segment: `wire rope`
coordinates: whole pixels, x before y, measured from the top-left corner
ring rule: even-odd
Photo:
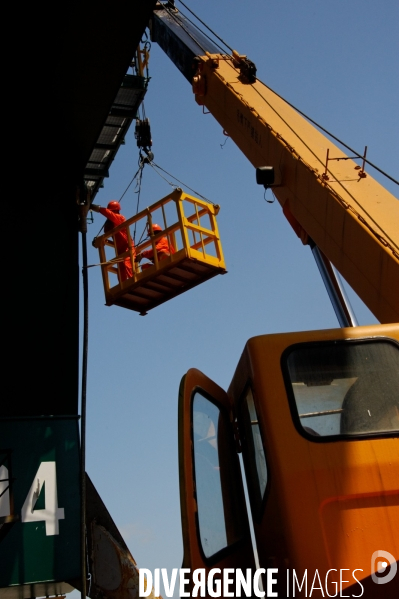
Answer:
[[[139,167],[132,179],[121,196],[119,200],[120,203],[125,195],[132,184],[133,182],[142,170],[144,166],[144,164],[140,161]]]
[[[139,211],[140,197],[141,193],[142,181],[144,166],[145,162],[142,156],[141,151],[140,154],[140,165],[138,177],[136,186],[136,190],[138,188],[137,194],[136,215],[137,215]],[[133,240],[135,246],[136,244],[136,234],[137,222],[135,222],[134,225]]]
[[[218,43],[198,27],[199,26],[182,12],[180,11],[178,12],[191,24],[207,39],[224,53],[226,53],[225,49],[221,47]],[[182,22],[174,12],[173,10],[166,6],[165,5],[165,10],[183,29],[201,48],[205,53],[206,51],[199,43],[195,38],[191,36],[184,26]],[[225,44],[228,49],[232,51],[227,44]],[[189,8],[188,10],[193,14],[194,14]],[[198,17],[196,17],[199,21]],[[212,33],[216,36],[216,34]]]
[[[165,6],[164,7],[166,11],[169,15],[183,30],[194,43],[199,46],[204,53],[205,55],[206,51],[206,50],[200,43],[188,30],[183,24],[182,21],[177,18],[176,14]]]
[[[348,150],[353,153],[359,158],[363,159],[368,165],[375,169],[389,179],[398,185],[399,185],[399,181],[398,181],[388,174],[381,169],[349,146],[322,126],[291,103],[266,84],[259,79],[256,79],[261,83],[274,94],[292,108],[314,125],[340,144]]]
[[[143,169],[144,165],[144,164],[141,160],[139,167],[137,171],[129,183],[125,190],[121,196],[118,201],[121,202],[123,198],[132,184],[133,182],[139,174],[142,169]],[[103,229],[104,229],[105,224],[104,222],[98,233],[96,237],[98,237]]]
[[[282,121],[303,144],[307,148],[320,164],[324,165],[324,163],[310,147],[300,136],[295,130],[279,113],[265,97],[261,93],[257,88],[252,85],[251,86],[254,90],[262,99],[273,111]]]
[[[170,177],[171,177],[186,188],[193,192],[195,195],[212,204],[215,205],[214,202],[213,202],[195,190],[181,181],[176,177],[168,172],[164,169],[151,160],[149,164],[154,168],[154,169],[157,174],[171,186],[176,188],[177,186],[173,183],[169,181],[159,173],[158,173],[156,169],[159,169]]]
[[[382,169],[359,153],[318,123],[279,94],[266,84],[259,79],[256,79],[274,94],[314,125],[359,158],[364,160],[364,162],[379,172],[397,185],[399,185],[399,181],[384,171]],[[188,7],[182,0],[178,0],[184,7],[188,11],[215,37],[220,41],[233,53],[233,49]],[[223,49],[203,31],[189,19],[185,17],[191,23],[206,37],[221,49]],[[174,12],[167,8],[165,9],[172,17]]]
[[[341,181],[338,180],[330,170],[328,170],[336,182],[364,212],[375,226],[380,229],[393,245],[395,248],[397,245],[393,239],[389,235],[375,220],[367,211],[350,192]],[[252,85],[253,89],[262,99],[275,113],[312,154],[318,162],[324,166],[323,162],[292,127],[287,122],[263,95]],[[388,246],[396,256],[397,252],[378,232],[373,230],[366,222],[365,224],[383,244]],[[362,216],[352,207],[350,207],[357,217],[364,220]],[[290,106],[293,108],[296,110],[294,106]],[[280,97],[285,102],[284,98]],[[362,156],[358,155],[361,159]],[[258,80],[262,84],[264,83]]]
[[[139,108],[140,108],[142,116],[142,119],[140,120],[144,120],[146,119],[146,115],[144,101],[142,101]]]
[[[80,439],[81,443],[80,454],[80,476],[81,498],[81,518],[80,522],[81,528],[81,599],[86,599],[86,578],[87,574],[86,551],[86,480],[85,476],[86,450],[86,415],[87,393],[87,375],[88,353],[88,281],[87,258],[87,231],[82,229],[82,259],[83,265],[82,269],[83,285],[84,320],[83,327],[82,375],[81,392],[81,414]]]
[[[220,37],[204,22],[181,0],[178,1],[203,25],[221,42],[232,52],[233,52],[233,48],[232,48]],[[204,35],[206,35],[203,31]]]

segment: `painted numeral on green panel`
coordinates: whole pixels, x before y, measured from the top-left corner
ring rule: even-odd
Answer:
[[[64,508],[58,507],[58,503],[56,473],[56,462],[43,462],[40,464],[22,508],[21,515],[21,519],[22,523],[44,521],[45,524],[46,536],[59,535],[59,520],[65,519]],[[35,506],[41,491],[45,483],[45,508],[35,510]]]

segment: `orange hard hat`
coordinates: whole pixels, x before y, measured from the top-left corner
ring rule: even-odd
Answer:
[[[119,212],[121,209],[120,203],[117,201],[110,201],[108,204],[107,208],[112,211]]]
[[[157,224],[153,224],[152,227],[153,231],[155,232],[159,231],[157,232],[164,230]],[[148,230],[150,233],[150,227],[148,224]]]

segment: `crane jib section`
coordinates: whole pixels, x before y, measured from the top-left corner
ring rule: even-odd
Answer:
[[[193,89],[197,103],[207,108],[255,167],[272,165],[278,173],[282,183],[273,189],[280,204],[290,213],[306,233],[334,265],[382,324],[399,321],[399,201],[328,139],[269,88],[259,81],[249,85],[241,73],[237,59],[229,56],[209,54],[198,58],[198,69],[193,81]]]

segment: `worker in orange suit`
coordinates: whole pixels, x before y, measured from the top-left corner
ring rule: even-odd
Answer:
[[[94,204],[90,205],[92,210],[101,214],[107,219],[104,226],[104,233],[108,233],[114,228],[122,223],[127,219],[120,213],[121,207],[119,202],[115,201],[110,201],[106,208]],[[116,254],[119,255],[128,251],[129,247],[127,234],[126,230],[123,229],[114,234],[114,238],[116,247]],[[133,270],[130,257],[126,257],[123,261],[119,263],[119,270],[121,281],[124,281],[133,276]],[[132,239],[132,246],[133,256],[135,256],[135,249]]]
[[[175,249],[166,236],[159,238],[156,244],[156,249],[159,262],[160,261],[165,259],[175,252]],[[137,260],[139,261],[143,258],[150,260],[154,265],[154,253],[152,247],[151,249],[144,251],[137,255]],[[158,224],[154,224],[152,228],[155,235],[163,230]],[[151,267],[152,264],[145,263],[141,267],[143,270]],[[148,234],[150,234],[150,230],[148,226]]]

